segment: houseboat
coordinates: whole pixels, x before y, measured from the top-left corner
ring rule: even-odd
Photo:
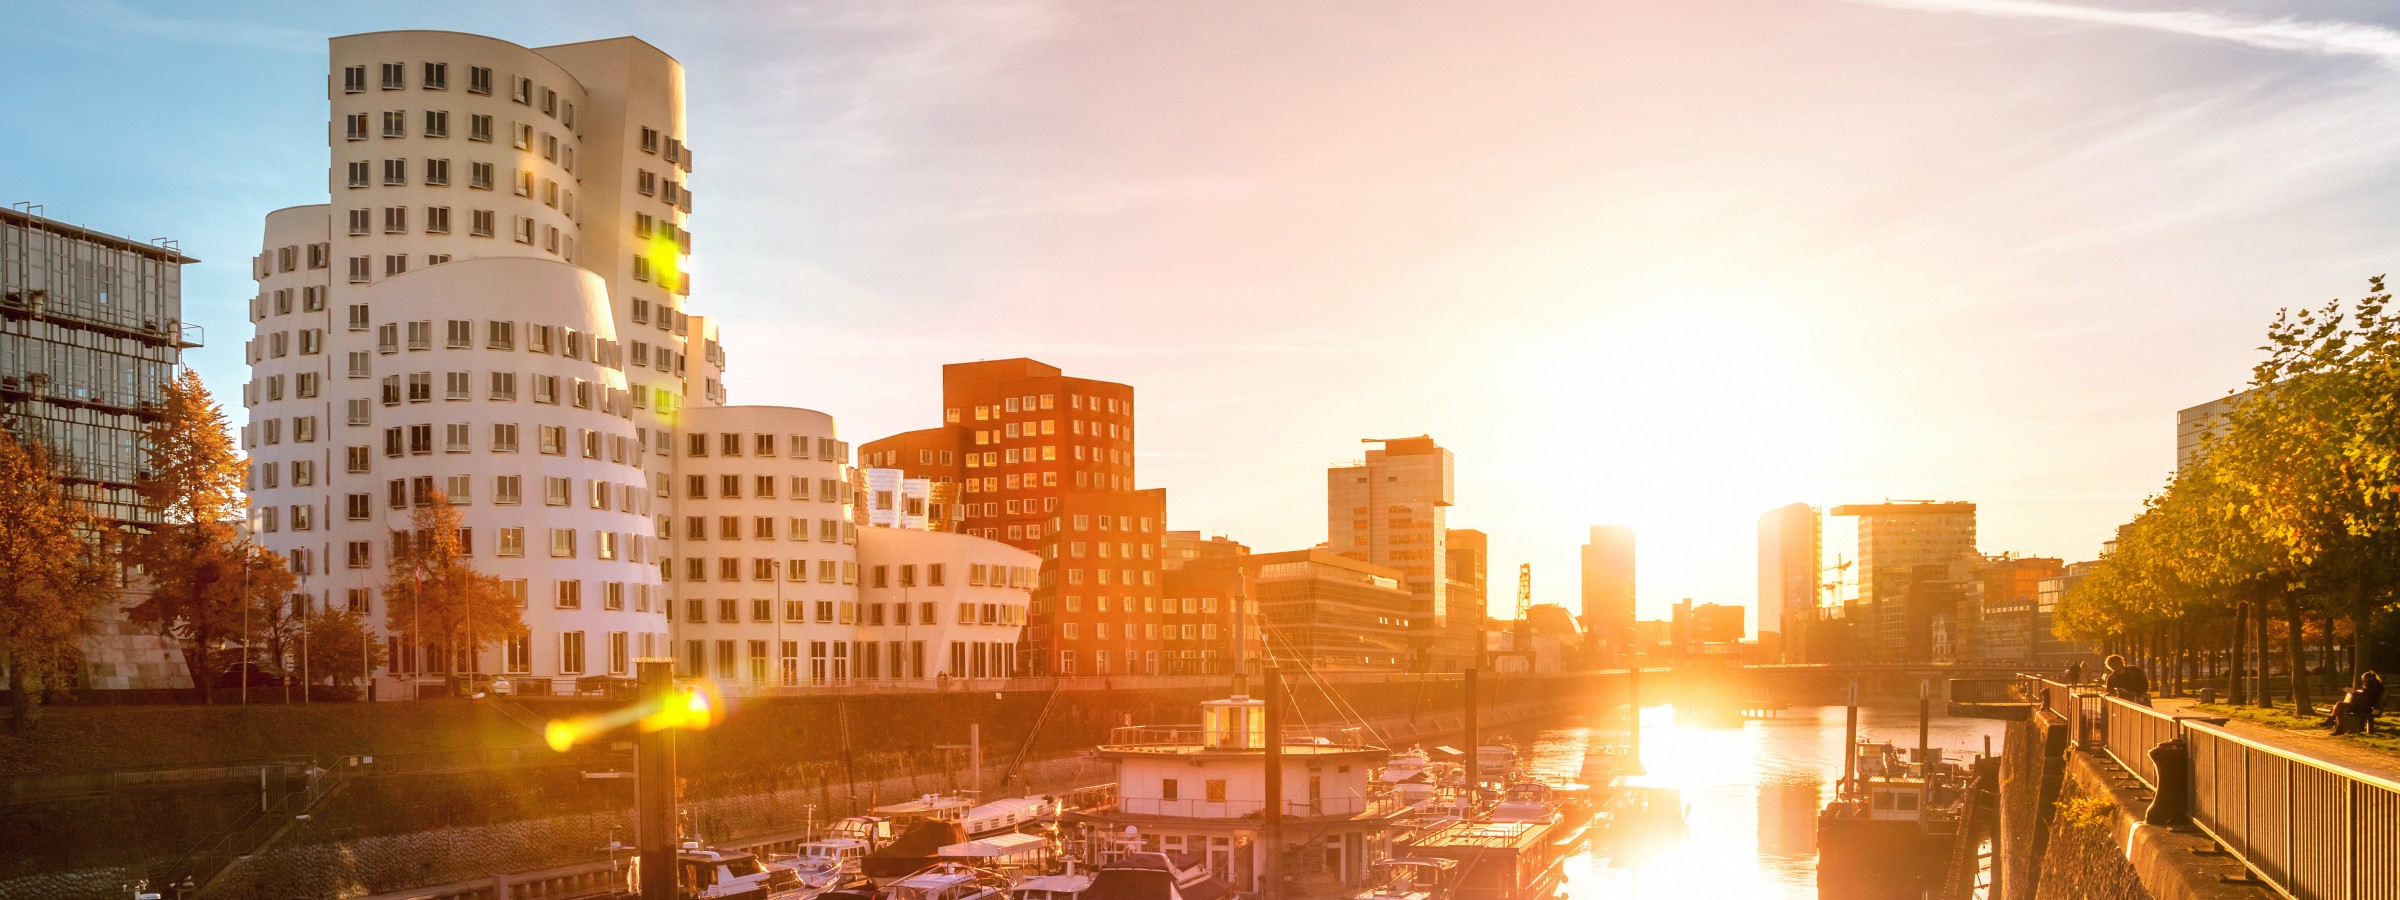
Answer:
[[[1127,841],[1152,855],[1191,856],[1200,867],[1220,874],[1243,894],[1263,891],[1269,850],[1260,830],[1270,776],[1281,782],[1285,875],[1294,885],[1319,884],[1321,892],[1346,894],[1363,885],[1392,833],[1412,811],[1376,788],[1369,778],[1391,755],[1357,728],[1288,728],[1280,735],[1267,735],[1264,701],[1238,696],[1202,703],[1200,725],[1119,727],[1096,753],[1116,766],[1117,795],[1110,804],[1063,814],[1061,821],[1097,839],[1084,842],[1087,853],[1133,858],[1141,854],[1115,854],[1116,845]],[[1270,774],[1266,752],[1270,739],[1277,742],[1281,770]],[[1095,893],[1104,887],[1096,874]]]
[[[1352,900],[1449,900],[1451,882],[1458,865],[1457,860],[1425,857],[1396,857],[1382,860],[1376,864],[1376,874],[1371,887],[1352,896]]]

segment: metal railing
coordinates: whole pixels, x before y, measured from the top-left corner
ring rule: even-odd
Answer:
[[[2191,747],[2194,820],[2218,842],[2284,895],[2302,900],[2395,900],[2400,897],[2400,784],[2251,740],[2206,723],[2186,720],[2182,724]]]
[[[2181,737],[2189,747],[2189,805],[2194,823],[2280,895],[2298,900],[2400,900],[2400,783],[2234,734],[2222,726],[2223,718],[2168,715],[2142,705],[2043,679],[2030,679],[2027,688],[2039,705],[2066,718],[2083,749],[2101,751],[2155,791],[2162,781],[2148,751],[2159,743]]]
[[[2178,718],[2123,699],[2098,695],[2086,695],[2082,699],[2097,712],[2103,751],[2155,792],[2160,784],[2158,770],[2149,753],[2150,748],[2178,737]]]

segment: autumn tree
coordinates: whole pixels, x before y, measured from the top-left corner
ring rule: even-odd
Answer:
[[[328,679],[335,686],[356,685],[370,677],[371,670],[385,663],[385,651],[372,630],[365,613],[347,610],[325,610],[307,618],[302,625],[301,641],[308,671],[311,679]]]
[[[526,629],[519,604],[499,578],[475,569],[460,513],[440,491],[432,491],[414,498],[410,531],[394,531],[385,589],[386,628],[393,633],[408,633],[413,666],[423,664],[424,647],[438,643],[450,664],[442,668],[465,672],[474,667],[457,665],[463,653],[470,659],[498,640],[523,634]]]
[[[0,430],[0,524],[0,617],[0,665],[7,669],[12,701],[12,727],[20,731],[31,725],[36,695],[62,659],[74,649],[87,619],[113,589],[117,571],[114,536],[63,486],[44,449],[37,444],[20,443],[12,429]]]
[[[160,522],[130,543],[126,559],[141,568],[151,587],[150,596],[130,610],[133,619],[181,642],[186,663],[205,700],[213,702],[214,672],[209,655],[219,642],[240,636],[245,589],[263,568],[255,550],[242,541],[237,525],[244,512],[242,488],[247,466],[235,446],[222,411],[194,371],[187,369],[164,387],[156,418],[147,429],[148,469],[138,486],[146,502],[160,514]]]

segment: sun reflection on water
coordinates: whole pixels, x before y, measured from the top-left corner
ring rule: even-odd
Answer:
[[[1678,723],[1670,706],[1643,710],[1642,762],[1648,771],[1626,783],[1679,789],[1688,811],[1688,828],[1681,833],[1608,834],[1568,861],[1566,896],[1574,900],[1632,900],[1636,898],[1815,898],[1814,816],[1840,775],[1843,707],[1793,707],[1772,718],[1716,726]],[[1581,727],[1544,730],[1531,737],[1529,755],[1538,775],[1575,781],[1586,753],[1625,742],[1621,709]],[[1931,743],[1957,754],[1982,751],[1986,735],[1999,744],[2000,722],[1936,719],[1931,726]],[[1914,745],[1915,709],[1867,707],[1861,711],[1863,737]]]

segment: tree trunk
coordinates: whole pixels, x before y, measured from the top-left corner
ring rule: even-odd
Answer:
[[[2352,658],[2351,672],[2360,673],[2375,670],[2372,655],[2371,624],[2376,605],[2374,601],[2375,593],[2374,586],[2363,572],[2353,583],[2350,601],[2350,617],[2353,625]]]
[[[36,687],[27,676],[28,667],[20,654],[9,659],[9,683],[11,691],[11,716],[10,726],[13,732],[22,733],[30,729],[34,712],[35,699],[32,694]]]
[[[2309,693],[2306,667],[2303,626],[2305,618],[2298,592],[2288,590],[2283,594],[2288,623],[2285,642],[2286,664],[2290,681],[2290,692],[2296,715],[2306,716],[2314,712]]]
[[[2233,621],[2231,646],[2227,655],[2228,703],[2238,706],[2247,704],[2248,698],[2244,677],[2245,666],[2242,654],[2248,620],[2246,603],[2235,603],[2232,609]]]
[[[2268,658],[2268,631],[2273,631],[2273,619],[2268,618],[2268,606],[2264,597],[2251,603],[2251,615],[2256,621],[2251,628],[2251,641],[2256,647],[2258,671],[2257,690],[2251,698],[2251,705],[2260,708],[2275,706],[2275,668],[2272,658]]]

